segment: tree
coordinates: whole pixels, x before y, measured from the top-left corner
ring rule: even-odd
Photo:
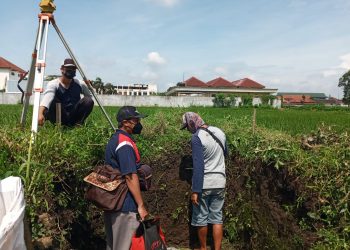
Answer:
[[[260,97],[261,101],[262,99],[262,104],[265,105],[272,105],[274,99],[276,99],[276,96],[270,95],[263,95],[261,96]]]
[[[175,85],[179,87],[184,87],[185,85],[185,83],[183,82],[179,82]]]
[[[252,106],[253,96],[249,94],[242,94],[241,97],[243,106]]]
[[[95,90],[97,94],[103,94],[104,92],[104,83],[103,83],[101,78],[100,77],[96,77],[96,80],[95,81],[91,81],[92,86]]]
[[[350,70],[342,76],[339,80],[338,88],[339,87],[343,87],[344,96],[343,97],[343,102],[349,106],[350,106]]]
[[[114,87],[111,83],[107,83],[104,87],[105,94],[110,95],[114,94]]]
[[[216,107],[224,107],[224,105],[225,95],[221,93],[215,95],[213,100],[215,108]]]

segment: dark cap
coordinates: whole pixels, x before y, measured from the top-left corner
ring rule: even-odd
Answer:
[[[124,120],[128,120],[134,118],[143,118],[147,117],[147,115],[141,114],[136,110],[136,107],[132,106],[124,106],[119,109],[119,110],[116,117],[118,122],[122,122]]]
[[[61,66],[62,67],[75,67],[76,69],[76,66],[73,59],[69,58],[67,58],[67,60],[66,58]]]

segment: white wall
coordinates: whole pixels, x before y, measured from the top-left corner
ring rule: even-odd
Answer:
[[[184,96],[180,97],[174,96],[132,96],[110,95],[97,95],[103,106],[122,106],[126,105],[139,106],[148,106],[171,107],[178,107],[201,106],[213,106],[212,97],[194,97]],[[18,104],[21,98],[21,94],[15,93],[0,93],[0,104]],[[31,105],[33,102],[33,95],[30,100]],[[96,101],[94,105],[97,105]]]
[[[0,68],[0,90],[6,89],[5,88],[6,86],[5,85],[7,81],[9,78],[9,74],[10,70],[8,69],[6,69]]]

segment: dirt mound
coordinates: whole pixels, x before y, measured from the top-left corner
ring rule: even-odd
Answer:
[[[230,232],[230,227],[226,228],[226,235],[232,240],[236,248],[243,249],[260,249],[268,247],[274,249],[307,249],[317,238],[314,232],[307,231],[300,228],[299,221],[303,218],[307,218],[307,213],[312,206],[312,198],[302,201],[298,200],[299,194],[303,192],[303,185],[298,178],[290,174],[285,168],[277,170],[273,165],[267,166],[257,162],[250,164],[236,158],[228,169],[229,173],[226,206],[226,224],[230,225],[230,217],[237,218],[240,220],[233,223],[236,228],[234,233]]]
[[[285,169],[278,170],[272,166],[267,166],[260,163],[248,163],[238,158],[232,157],[228,163],[227,170],[227,193],[225,205],[225,236],[232,241],[232,245],[225,248],[259,249],[265,247],[282,249],[299,248],[308,248],[317,239],[314,232],[302,230],[299,225],[299,221],[303,218],[307,218],[307,212],[316,205],[311,195],[309,199],[300,202],[297,197],[303,190],[303,185],[298,178],[294,177]],[[190,187],[192,160],[191,155],[187,154],[181,157],[170,155],[161,161],[151,163],[155,173],[154,178],[154,189],[145,195],[150,210],[161,218],[166,234],[169,245],[188,247],[199,246],[194,230],[190,225],[191,212],[190,195]]]

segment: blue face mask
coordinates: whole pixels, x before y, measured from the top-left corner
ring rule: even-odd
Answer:
[[[76,75],[76,70],[66,70],[63,74],[66,78],[71,79],[73,79]]]

